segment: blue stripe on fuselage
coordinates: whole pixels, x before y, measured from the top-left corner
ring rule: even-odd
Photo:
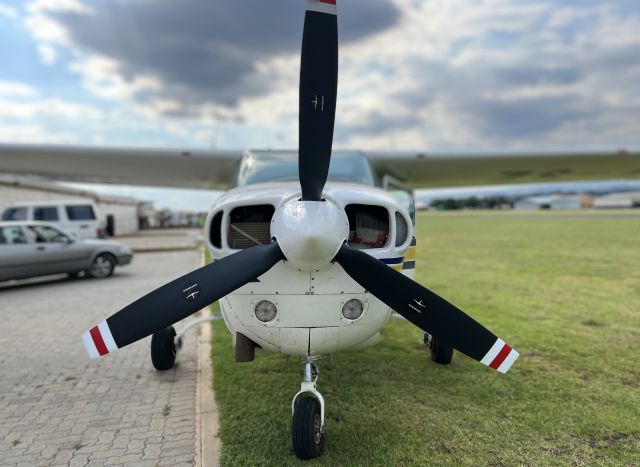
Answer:
[[[400,257],[396,258],[384,258],[379,260],[386,264],[391,265],[399,264],[403,262],[404,257]]]

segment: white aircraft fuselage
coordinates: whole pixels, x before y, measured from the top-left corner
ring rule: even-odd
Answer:
[[[296,356],[316,356],[345,350],[365,348],[378,342],[380,332],[392,311],[346,274],[340,265],[329,262],[335,253],[323,251],[322,238],[340,235],[341,228],[328,228],[316,242],[304,243],[304,233],[278,231],[278,213],[300,197],[300,185],[296,182],[252,184],[233,189],[219,198],[212,207],[205,225],[206,241],[214,261],[256,244],[267,243],[277,235],[280,246],[301,241],[303,253],[313,258],[315,254],[329,256],[322,267],[316,267],[311,263],[292,261],[292,254],[287,255],[288,261],[281,261],[266,273],[221,299],[219,303],[225,323],[235,338],[238,332],[266,350]],[[408,210],[390,193],[379,188],[352,183],[328,182],[322,195],[344,221],[344,235],[351,246],[359,248],[413,279],[415,271],[415,243],[413,223]],[[265,322],[257,317],[256,305],[263,301],[270,301],[278,309],[274,318]],[[362,314],[354,320],[343,315],[343,306],[354,298],[362,304]],[[321,229],[327,215],[313,212],[317,221],[316,228]],[[335,239],[331,238],[325,244],[330,244]],[[338,240],[337,249],[343,241]]]

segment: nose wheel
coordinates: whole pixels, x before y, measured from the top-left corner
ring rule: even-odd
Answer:
[[[310,361],[306,361],[304,369],[304,378],[300,390],[294,397],[292,401],[292,441],[295,454],[301,459],[311,459],[320,456],[324,447],[324,400],[321,394],[317,391],[316,386],[318,371],[316,365]]]

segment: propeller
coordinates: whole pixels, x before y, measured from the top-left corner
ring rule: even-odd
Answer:
[[[363,252],[343,244],[335,258],[349,276],[384,303],[423,330],[447,343],[468,356],[502,373],[506,372],[517,358],[519,354],[503,341],[459,309],[433,292],[391,268],[379,260]]]
[[[253,246],[193,271],[149,293],[116,313],[85,333],[82,337],[89,355],[94,358],[107,354],[136,341],[187,317],[263,274],[284,257],[277,243]]]
[[[301,185],[303,201],[320,201],[323,189],[327,179],[330,162],[334,127],[338,74],[338,44],[337,21],[335,0],[313,1],[308,2],[304,23],[302,46],[299,99],[299,177]]]
[[[305,17],[301,62],[299,114],[299,175],[303,198],[288,200],[276,213],[272,233],[278,240],[246,249],[189,273],[155,290],[119,311],[84,334],[83,340],[90,356],[96,358],[143,338],[194,313],[263,274],[284,258],[302,270],[311,263],[314,269],[333,260],[338,262],[345,272],[376,297],[420,328],[482,363],[504,373],[520,355],[503,341],[452,304],[366,253],[343,244],[348,228],[346,214],[331,202],[320,203],[329,168],[333,135],[337,86],[337,25],[335,0],[309,0]]]

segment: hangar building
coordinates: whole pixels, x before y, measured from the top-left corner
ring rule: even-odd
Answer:
[[[543,196],[533,196],[521,199],[514,203],[514,209],[519,210],[537,210],[541,209],[562,210],[572,210],[593,207],[593,197],[586,195],[545,195]]]
[[[607,208],[611,209],[620,208],[640,208],[640,192],[622,192],[620,193],[613,193],[597,198],[594,203],[594,207],[599,208]]]
[[[12,203],[47,201],[85,201],[94,202],[98,208],[100,220],[106,225],[107,216],[111,215],[115,225],[115,235],[127,235],[135,233],[139,230],[139,211],[149,204],[130,198],[109,196],[105,196],[89,191],[72,188],[49,182],[37,180],[29,180],[10,178],[0,178],[0,211]]]

